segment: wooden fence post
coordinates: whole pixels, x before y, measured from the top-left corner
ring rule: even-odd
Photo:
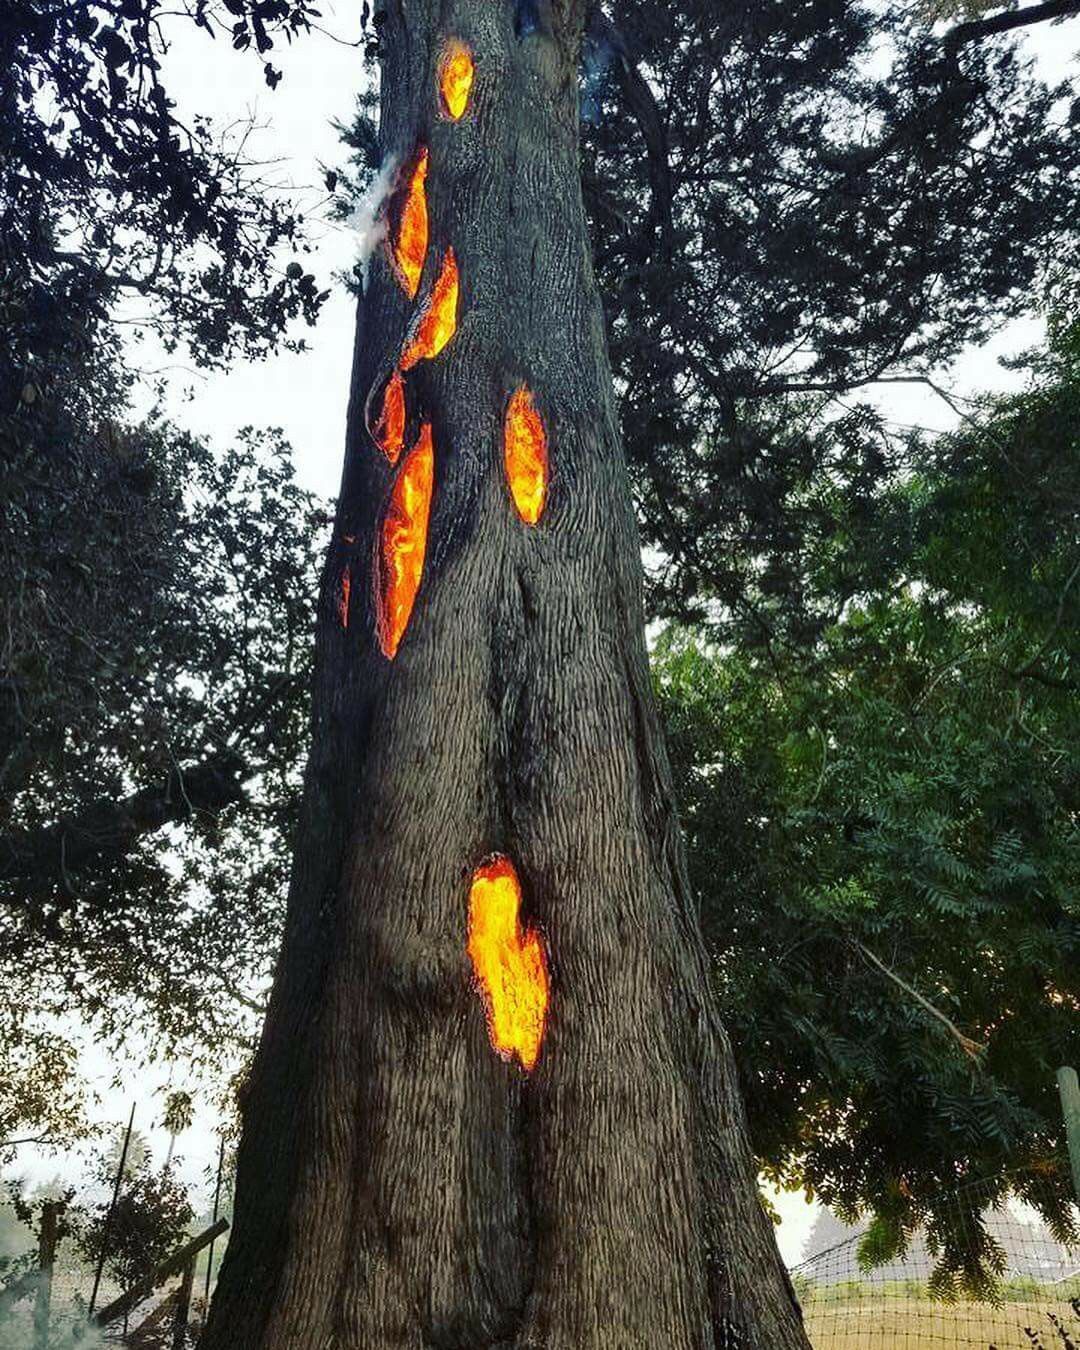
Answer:
[[[177,1303],[173,1331],[172,1350],[184,1350],[195,1271],[195,1259],[193,1255],[184,1268]]]
[[[56,1248],[58,1240],[59,1216],[64,1207],[62,1202],[46,1201],[42,1206],[39,1234],[39,1269],[33,1318],[33,1340],[34,1350],[47,1350],[48,1344],[53,1272]]]
[[[107,1326],[123,1317],[145,1299],[166,1280],[186,1269],[189,1264],[206,1245],[229,1229],[229,1221],[223,1218],[215,1224],[177,1250],[149,1275],[89,1319],[91,1323],[99,1327]]]
[[[1078,1204],[1080,1204],[1080,1082],[1075,1068],[1063,1067],[1058,1070],[1057,1077],[1064,1118],[1067,1144],[1071,1165],[1074,1190]]]

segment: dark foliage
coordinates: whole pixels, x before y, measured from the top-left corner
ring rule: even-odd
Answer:
[[[904,468],[877,503],[904,544],[887,566],[863,555],[858,534],[844,534],[811,568],[823,588],[842,561],[859,577],[859,594],[812,648],[781,662],[762,652],[703,647],[700,637],[671,635],[657,661],[697,887],[745,1077],[756,1147],[777,1180],[804,1185],[844,1215],[873,1211],[872,1254],[891,1258],[922,1218],[943,1250],[942,1287],[980,1288],[992,1258],[975,1214],[940,1199],[961,1181],[977,1181],[976,1207],[1005,1190],[1010,1167],[1030,1167],[1031,1199],[1063,1234],[1071,1192],[1054,1071],[1080,1057],[1080,841],[1077,834],[1080,750],[1080,558],[1075,514],[1080,492],[1080,349],[1075,328],[1035,363],[1030,390],[987,407],[974,426],[930,444],[910,443]]]
[[[139,321],[158,330],[168,345],[185,342],[199,363],[220,363],[233,354],[258,355],[281,343],[291,320],[313,321],[325,296],[301,262],[304,220],[261,179],[260,168],[246,157],[244,138],[219,140],[206,119],[183,120],[164,82],[163,59],[174,24],[192,21],[207,33],[258,51],[271,87],[279,76],[264,55],[281,35],[289,38],[308,29],[309,6],[280,0],[196,0],[179,8],[153,0],[69,4],[66,0],[4,0],[0,13],[0,276],[37,306],[64,306],[75,292],[103,313],[120,300],[136,301]]]
[[[274,947],[304,733],[318,510],[293,480],[287,449],[273,433],[250,433],[220,455],[162,423],[131,424],[126,403],[129,385],[113,331],[74,272],[60,291],[9,272],[0,282],[0,609],[3,637],[0,671],[0,1139],[72,1128],[79,1104],[70,1091],[73,1051],[48,1015],[78,1017],[115,1041],[148,1027],[159,1050],[181,1039],[213,1057],[250,1013],[242,987],[266,970]]]
[[[805,555],[869,505],[870,488],[888,474],[891,450],[887,424],[849,398],[881,381],[918,379],[941,369],[963,347],[983,341],[1009,317],[1031,310],[1052,263],[1075,238],[1080,214],[1080,103],[1072,89],[1048,90],[1034,78],[1007,37],[952,46],[926,27],[910,6],[871,6],[844,0],[762,1],[718,9],[706,0],[660,11],[650,0],[618,0],[611,8],[623,44],[649,78],[669,165],[671,229],[658,228],[657,177],[646,149],[658,136],[627,110],[615,49],[596,91],[603,113],[585,127],[584,183],[621,400],[622,423],[646,539],[662,556],[650,597],[655,611],[685,618],[721,610],[729,633],[744,643],[800,642],[817,632],[847,599],[843,582],[824,597],[807,592]],[[842,491],[811,497],[808,484],[825,469]],[[870,547],[888,547],[865,520]]]

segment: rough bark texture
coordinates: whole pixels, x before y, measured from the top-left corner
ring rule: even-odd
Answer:
[[[519,35],[512,0],[400,0],[384,14],[383,150],[406,161],[419,141],[430,147],[431,245],[417,303],[422,304],[449,245],[461,266],[459,331],[441,355],[406,376],[412,439],[420,416],[434,423],[435,485],[426,566],[413,617],[393,663],[378,650],[372,560],[394,472],[365,429],[365,404],[393,368],[414,310],[382,258],[375,260],[358,327],[345,474],[321,601],[314,738],[283,953],[244,1113],[235,1223],[202,1350],[381,1350],[385,1348],[599,1350],[807,1347],[800,1318],[759,1200],[730,1053],[713,1005],[649,682],[644,642],[638,543],[612,404],[611,381],[579,190],[576,53],[581,16],[569,5],[540,6],[541,30]],[[474,868],[496,851],[510,856],[525,887],[525,921],[543,930],[553,996],[541,1059],[530,1077],[494,1054],[466,954],[467,893]],[[551,494],[537,527],[517,519],[502,472],[502,417],[510,394],[526,381],[550,435]],[[458,124],[440,118],[434,76],[442,41],[453,35],[472,46],[478,68],[469,111]],[[353,578],[348,626],[337,615],[344,566]]]

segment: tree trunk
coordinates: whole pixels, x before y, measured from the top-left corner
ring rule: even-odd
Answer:
[[[508,0],[393,0],[382,19],[382,149],[404,166],[390,232],[402,229],[402,197],[427,146],[428,249],[415,301],[383,252],[375,257],[358,324],[343,488],[320,604],[313,742],[282,957],[244,1109],[235,1220],[202,1350],[387,1350],[391,1347],[697,1350],[734,1344],[778,1350],[809,1345],[758,1193],[731,1056],[714,1008],[651,691],[644,639],[639,552],[579,189],[576,69],[581,14],[570,2],[516,6]],[[497,854],[510,860],[524,889],[522,928],[540,934],[550,989],[541,1050],[531,1072],[496,1053],[469,957],[470,884],[477,869]],[[381,390],[403,364],[408,447],[432,426],[434,485],[421,585],[395,656],[388,658],[380,539],[409,451],[394,466],[376,443]],[[535,525],[516,511],[504,468],[504,417],[523,385],[544,422],[551,474]],[[460,273],[457,331],[434,359],[401,360],[452,248]],[[446,40],[465,42],[476,61],[465,115],[452,121],[436,92]]]

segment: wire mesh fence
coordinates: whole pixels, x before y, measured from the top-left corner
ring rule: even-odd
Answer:
[[[1038,1174],[1015,1173],[1005,1180],[960,1188],[937,1200],[931,1225],[913,1234],[904,1251],[877,1265],[869,1265],[873,1243],[870,1231],[851,1232],[803,1261],[791,1271],[814,1350],[1032,1350],[1080,1350],[1080,1217],[1075,1206],[1063,1205],[1061,1188]],[[832,1220],[834,1238],[842,1227]]]
[[[930,1229],[915,1232],[903,1253],[873,1266],[867,1264],[868,1231],[847,1228],[825,1210],[810,1240],[811,1255],[790,1270],[814,1350],[1039,1350],[1080,1350],[1080,1211],[1063,1200],[1064,1188],[1043,1174],[1024,1172],[957,1190],[935,1201]],[[205,1312],[207,1248],[196,1255],[189,1325],[178,1337],[173,1320],[180,1277],[173,1276],[121,1319],[89,1337],[83,1335],[94,1274],[67,1240],[56,1251],[47,1342],[35,1336],[33,1295],[0,1317],[0,1350],[70,1350],[103,1350],[115,1344],[137,1350],[191,1350]],[[99,1310],[123,1291],[106,1275],[97,1300]],[[742,1336],[724,1346],[744,1348]],[[216,1276],[222,1242],[211,1274]]]
[[[171,1275],[124,1315],[91,1331],[88,1317],[95,1272],[80,1255],[71,1240],[63,1240],[57,1248],[51,1276],[47,1336],[36,1323],[38,1275],[32,1274],[26,1295],[4,1307],[0,1294],[0,1350],[104,1350],[119,1345],[131,1350],[193,1350],[205,1316],[207,1292],[206,1272],[208,1252],[204,1247],[194,1261],[192,1296],[184,1330],[176,1332],[176,1306],[182,1283],[182,1271]],[[99,1285],[96,1307],[99,1311],[127,1292],[106,1272]],[[210,1293],[216,1283],[217,1254],[209,1283]],[[223,1243],[217,1242],[218,1256]]]

